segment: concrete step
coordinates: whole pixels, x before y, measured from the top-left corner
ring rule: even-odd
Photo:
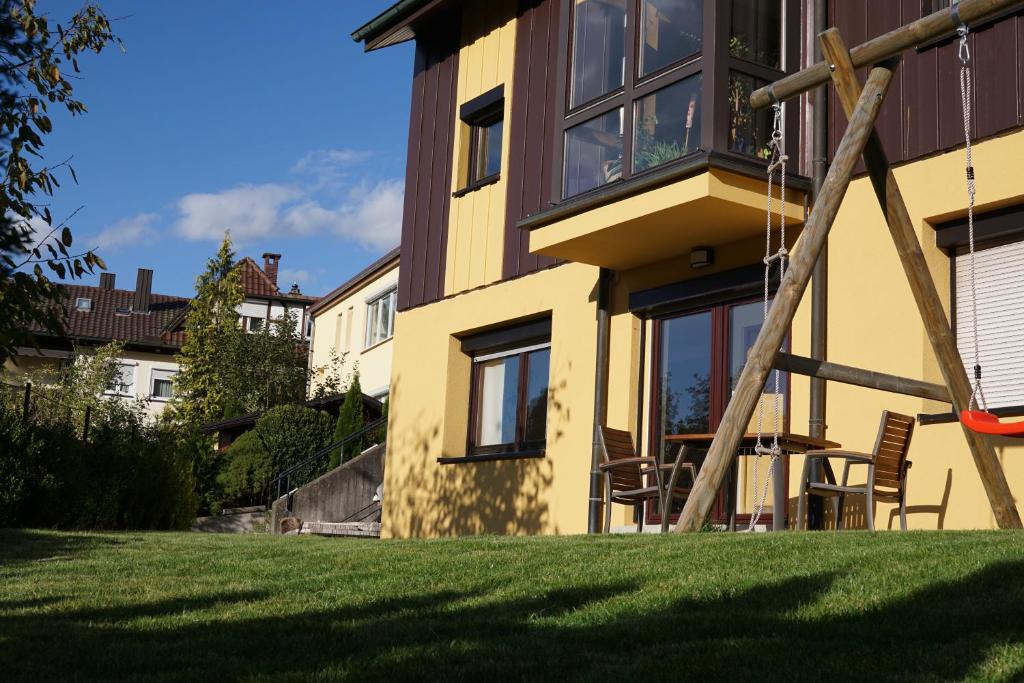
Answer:
[[[303,522],[298,532],[300,534],[309,534],[322,536],[376,538],[380,538],[380,522]]]

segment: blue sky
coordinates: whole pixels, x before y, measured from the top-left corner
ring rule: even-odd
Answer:
[[[391,0],[204,0],[100,0],[107,14],[127,47],[80,59],[83,75],[75,90],[90,110],[84,117],[54,116],[55,132],[47,139],[46,161],[53,164],[71,155],[80,183],[63,182],[52,204],[55,221],[83,206],[71,222],[77,247],[97,246],[121,288],[132,288],[137,267],[153,268],[155,292],[188,296],[206,259],[214,253],[225,229],[231,230],[239,256],[281,252],[282,286],[297,280],[305,293],[324,294],[398,243],[413,58],[411,44],[365,54],[348,34],[391,4]],[[81,6],[81,0],[40,0],[38,9],[60,20]]]

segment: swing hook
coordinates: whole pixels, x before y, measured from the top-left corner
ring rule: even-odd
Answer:
[[[960,39],[958,55],[961,63],[965,65],[970,62],[970,51],[968,39],[969,29],[965,22],[962,19],[959,12],[959,0],[953,0],[950,8],[952,20],[957,26],[956,32]]]

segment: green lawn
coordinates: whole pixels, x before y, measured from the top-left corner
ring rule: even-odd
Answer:
[[[72,534],[0,531],[0,680],[82,679],[164,680],[614,680],[1024,680],[1024,535],[1009,533],[844,533],[507,539],[503,538],[402,542],[184,534]]]

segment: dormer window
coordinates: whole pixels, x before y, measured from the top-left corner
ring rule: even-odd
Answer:
[[[83,297],[76,298],[75,307],[76,311],[81,312],[90,312],[92,309],[92,299]]]

